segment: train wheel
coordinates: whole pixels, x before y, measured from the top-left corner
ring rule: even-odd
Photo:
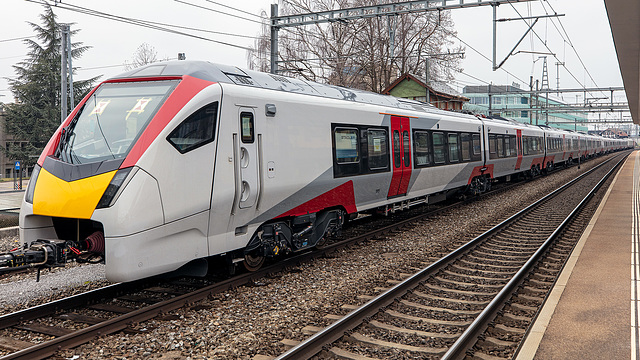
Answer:
[[[325,236],[323,236],[317,243],[315,246],[316,249],[321,249],[325,247],[327,242],[327,237]]]
[[[251,272],[259,270],[262,266],[264,264],[265,258],[264,256],[248,254],[245,254],[243,263],[245,268],[249,271]]]

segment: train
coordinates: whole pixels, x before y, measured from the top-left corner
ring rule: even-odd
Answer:
[[[457,194],[479,194],[490,189],[492,182],[536,175],[591,157],[633,147],[632,141],[593,136],[576,132],[442,110],[421,102],[201,61],[171,61],[150,64],[104,81],[87,94],[55,132],[38,159],[21,205],[18,230],[24,247],[0,256],[0,265],[7,267],[57,266],[70,259],[99,259],[105,263],[106,277],[112,281],[129,281],[177,271],[204,275],[210,261],[221,261],[255,271],[268,259],[323,246],[330,235],[339,233],[346,221],[360,214],[373,213],[385,215],[417,205],[436,203]]]

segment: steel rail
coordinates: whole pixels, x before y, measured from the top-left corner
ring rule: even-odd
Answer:
[[[374,315],[382,308],[392,303],[396,299],[415,287],[426,278],[438,272],[454,260],[465,254],[483,240],[523,215],[531,211],[538,206],[587,176],[611,160],[611,158],[577,177],[503,221],[422,270],[399,283],[355,310],[293,347],[275,359],[279,360],[308,359],[320,352],[325,345],[332,343],[342,337],[344,333],[351,330],[363,322],[363,320]]]
[[[441,208],[435,209],[357,236],[330,244],[320,249],[301,253],[254,272],[241,275],[198,289],[193,292],[175,297],[113,318],[105,321],[4,356],[0,360],[17,359],[41,359],[52,355],[60,349],[72,348],[87,342],[98,336],[110,334],[124,329],[133,323],[137,323],[151,319],[161,313],[167,312],[201,300],[210,295],[250,283],[265,276],[297,265],[307,260],[329,254],[353,244],[364,241],[394,230],[442,211],[456,207],[461,203],[455,203]],[[91,304],[101,299],[118,296],[131,291],[142,290],[144,286],[160,282],[160,277],[156,277],[127,283],[119,283],[13,313],[0,316],[0,329],[9,327],[27,321],[43,317],[43,314],[49,315],[61,310],[65,310]],[[475,197],[462,202],[466,203],[479,198]],[[494,191],[480,195],[485,197]],[[604,164],[594,167],[590,172]],[[497,192],[506,190],[501,187]]]
[[[113,318],[105,321],[1,357],[0,360],[19,359],[42,359],[50,356],[60,349],[72,348],[85,343],[98,336],[110,334],[124,329],[133,323],[137,323],[148,320],[158,315],[204,299],[210,295],[250,283],[267,275],[295,266],[307,260],[329,254],[355,243],[370,239],[403,226],[411,222],[444,209],[436,209],[427,213],[398,222],[367,233],[328,245],[320,249],[299,254],[254,272],[244,274],[198,289],[193,292],[175,297]],[[142,290],[141,287],[152,282],[148,280],[116,284],[105,287],[6,315],[0,317],[0,329],[55,313],[60,310],[64,310],[89,304],[100,298],[114,297],[132,290]],[[453,204],[445,208],[457,205]]]
[[[62,310],[66,310],[88,305],[105,298],[113,298],[144,286],[149,286],[157,282],[154,278],[125,283],[118,283],[92,290],[79,294],[67,297],[44,304],[0,316],[0,329],[4,329],[28,321],[52,314]]]
[[[547,238],[543,244],[530,258],[514,276],[493,299],[474,321],[472,322],[458,339],[449,349],[441,359],[446,360],[462,359],[466,357],[466,351],[472,347],[490,322],[494,319],[498,312],[528,275],[533,267],[538,262],[560,234],[566,227],[577,215],[612,174],[619,169],[620,165],[627,157],[628,155],[622,158],[590,191],[563,221],[553,233]]]

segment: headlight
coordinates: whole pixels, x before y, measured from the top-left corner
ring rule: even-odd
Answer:
[[[111,206],[114,200],[116,195],[120,189],[124,181],[127,177],[133,167],[128,167],[130,168],[121,169],[117,171],[104,193],[97,206],[96,207],[97,209],[101,208],[105,208]]]
[[[25,195],[25,201],[31,204],[33,204],[33,199],[35,187],[39,173],[39,172],[41,168],[39,165],[35,165],[31,175]]]

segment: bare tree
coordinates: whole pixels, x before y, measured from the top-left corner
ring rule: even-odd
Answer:
[[[281,29],[279,33],[279,73],[300,76],[311,80],[379,92],[384,89],[401,74],[408,72],[421,76],[425,73],[425,60],[427,55],[462,51],[461,47],[454,47],[454,38],[456,34],[449,11],[438,12],[428,12],[327,23]],[[381,0],[285,0],[281,7],[281,14],[295,14],[380,4]],[[270,28],[265,22],[261,35],[248,55],[249,66],[266,72],[269,67]],[[460,71],[460,59],[456,57],[444,57],[438,61],[430,61],[429,79],[445,81],[452,80],[455,71]],[[389,29],[395,29],[395,40],[392,47]],[[397,1],[388,0],[383,3],[392,3]]]
[[[142,43],[136,50],[133,55],[131,62],[126,61],[124,62],[125,70],[130,70],[158,61],[157,56],[157,52],[154,47],[146,43]]]

